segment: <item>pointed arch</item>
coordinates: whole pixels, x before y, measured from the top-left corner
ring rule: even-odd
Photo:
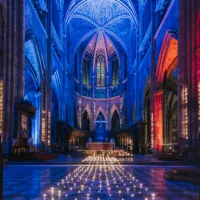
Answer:
[[[96,42],[94,51],[93,64],[93,72],[96,66],[96,62],[97,58],[101,53],[102,55],[105,59],[105,65],[107,72],[108,70],[108,61],[106,48],[105,39],[102,31],[99,31]],[[98,47],[99,43],[100,42],[101,42],[103,46],[103,47],[99,49]]]
[[[116,110],[120,118],[120,113],[115,103],[111,108],[110,111],[110,119],[112,119],[112,117],[115,111]]]
[[[104,87],[106,83],[106,79],[105,78],[106,74],[105,57],[100,54],[96,59],[96,78],[97,76],[96,83],[97,87],[102,87],[102,86]]]
[[[98,107],[98,108],[96,112],[95,119],[96,120],[100,112],[102,112],[103,116],[104,116],[105,120],[107,120],[106,113],[102,106]]]
[[[88,84],[89,86],[90,82],[90,72],[91,60],[91,56],[89,52],[87,50],[83,56],[82,63],[82,81],[84,84]]]
[[[31,29],[30,29],[26,31],[25,35],[24,54],[25,58],[24,69],[24,99],[29,100],[36,109],[36,113],[34,118],[31,122],[30,130],[30,135],[36,145],[40,143],[41,135],[41,128],[40,126],[42,118],[41,116],[42,104],[42,95],[41,97],[42,91],[41,84],[44,77],[45,71],[45,67],[43,55],[41,50],[41,46],[39,42],[39,38],[38,34],[35,30]]]
[[[38,37],[36,31],[31,29],[25,32],[25,48],[24,52],[25,56],[25,67],[31,74],[33,76],[34,82],[40,82],[43,78],[45,69],[44,60],[42,56],[42,54],[40,50],[41,49],[38,41]]]
[[[66,28],[69,23],[71,20],[73,15],[78,8],[85,3],[87,3],[88,0],[85,0],[79,1],[77,4],[76,0],[73,0],[70,4],[68,9],[64,17],[64,27]],[[134,23],[136,28],[138,27],[138,18],[136,10],[131,1],[132,0],[128,0],[129,3],[127,5],[124,1],[120,0],[115,0],[115,2],[116,2],[125,8],[128,13],[129,14],[131,19],[132,19]]]
[[[81,122],[81,127],[83,131],[90,131],[91,129],[91,118],[90,118],[88,113],[87,110],[85,110],[82,117]]]
[[[157,83],[161,83],[163,80],[165,75],[165,73],[167,78],[168,78],[173,70],[177,67],[178,63],[178,43],[177,34],[176,30],[167,30],[161,48],[158,61],[157,69],[156,71]]]
[[[117,136],[115,134],[120,132],[120,116],[116,109],[115,109],[111,118],[111,131],[112,137],[113,137]]]
[[[83,110],[82,115],[81,114],[82,118],[84,113],[86,110],[88,114],[91,121],[93,120],[91,120],[92,118],[92,113],[90,108],[88,104],[87,104]]]
[[[112,85],[117,85],[119,82],[119,60],[116,53],[114,51],[111,57],[112,62],[111,60],[112,63]]]

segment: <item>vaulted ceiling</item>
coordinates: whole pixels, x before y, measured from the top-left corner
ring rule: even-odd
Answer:
[[[131,0],[72,0],[68,7],[65,17],[64,23],[65,29],[69,33],[70,45],[71,49],[74,53],[80,46],[84,44],[86,49],[93,39],[99,37],[99,33],[101,33],[106,41],[110,41],[109,44],[113,44],[116,47],[120,45],[127,53],[130,51],[133,40],[133,36],[136,32],[137,25],[137,18],[136,7]]]

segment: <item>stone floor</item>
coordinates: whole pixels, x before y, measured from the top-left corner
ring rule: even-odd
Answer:
[[[135,155],[131,157],[124,157],[118,158],[121,164],[146,165],[176,165],[191,166],[196,164],[198,164],[190,160],[176,160],[178,161],[173,160],[169,161],[165,160],[158,160],[158,158],[150,156],[136,155]],[[56,164],[76,164],[81,163],[84,158],[82,157],[75,157],[67,158],[67,156],[63,154],[60,154],[56,160],[51,160],[47,163]]]
[[[4,170],[4,199],[16,200],[49,199],[53,200],[54,199],[86,199],[90,200],[95,199],[106,199],[110,200],[125,199],[139,199],[148,200],[152,199],[159,200],[165,199],[166,200],[196,200],[198,197],[198,186],[193,184],[173,181],[166,181],[164,178],[164,173],[175,167],[148,166],[102,165],[92,165],[70,166],[36,166],[25,166],[13,165]]]

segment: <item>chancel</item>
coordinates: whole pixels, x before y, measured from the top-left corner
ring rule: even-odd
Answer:
[[[197,167],[200,159],[200,0],[0,0],[0,159],[0,174],[5,180],[0,182],[0,199],[107,199],[111,200],[134,199],[200,199],[198,192],[198,186],[200,178],[200,171]],[[189,182],[183,184],[177,181]]]

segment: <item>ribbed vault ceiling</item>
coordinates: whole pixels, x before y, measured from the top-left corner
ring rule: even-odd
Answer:
[[[70,40],[70,44],[72,51],[76,51],[79,46],[84,43],[86,48],[96,35],[99,35],[99,32],[103,34],[105,39],[105,34],[111,41],[111,43],[117,46],[120,44],[123,49],[128,52],[131,47],[131,42],[137,26],[137,16],[135,8],[130,0],[72,0],[69,6],[65,16],[65,22],[64,20],[65,29],[68,30]],[[87,43],[84,41],[88,41]]]

